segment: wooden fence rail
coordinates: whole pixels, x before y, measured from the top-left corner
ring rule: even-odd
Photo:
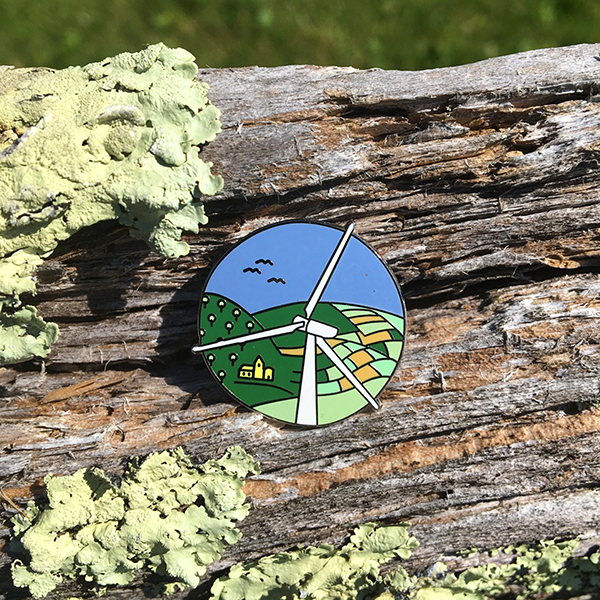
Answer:
[[[406,72],[310,66],[201,70],[198,77],[210,85],[209,98],[222,112],[223,132],[201,152],[226,182],[223,191],[206,201],[209,224],[187,240],[192,251],[181,259],[163,260],[117,225],[99,224],[62,243],[39,270],[38,311],[61,327],[61,336],[48,359],[0,370],[0,477],[5,494],[17,502],[40,493],[40,481],[47,473],[64,474],[95,464],[112,473],[121,474],[125,458],[182,445],[201,459],[219,456],[228,445],[240,445],[261,462],[263,471],[245,484],[253,507],[241,526],[244,536],[213,569],[303,544],[344,540],[355,525],[365,521],[412,522],[411,532],[422,542],[410,565],[418,570],[451,555],[460,567],[459,550],[578,535],[589,545],[599,542],[600,516],[600,44],[529,52],[464,66],[421,72]],[[408,341],[400,370],[382,396],[383,409],[317,430],[288,429],[235,405],[215,384],[199,360],[191,355],[199,297],[211,265],[235,242],[258,227],[290,218],[308,218],[342,225],[354,220],[357,232],[386,260],[401,284],[408,308]],[[11,588],[6,554],[0,554],[0,598],[27,597]],[[141,583],[107,592],[106,599],[145,597]],[[67,586],[55,597],[77,593]],[[7,520],[0,535],[9,536]]]

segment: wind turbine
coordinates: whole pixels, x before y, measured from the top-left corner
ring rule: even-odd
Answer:
[[[373,408],[380,409],[380,404],[368,391],[362,383],[337,355],[326,340],[335,338],[339,332],[337,328],[311,318],[349,242],[355,227],[354,223],[349,223],[346,228],[304,308],[304,316],[298,314],[290,324],[272,328],[219,341],[193,347],[191,352],[198,354],[205,351],[267,338],[272,338],[298,331],[306,332],[297,411],[296,424],[314,426],[318,424],[317,405],[317,379],[316,348],[319,347],[323,352]]]

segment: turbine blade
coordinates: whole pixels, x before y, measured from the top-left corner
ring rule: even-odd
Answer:
[[[324,339],[317,337],[316,342],[319,347],[331,361],[342,373],[362,396],[376,409],[380,409],[381,405],[368,391],[360,381],[344,363]]]
[[[346,247],[355,228],[355,224],[351,222],[347,226],[342,237],[338,243],[325,269],[322,274],[305,307],[305,314],[307,319],[309,319],[321,298]]]
[[[194,354],[198,354],[207,350],[225,347],[232,345],[246,343],[257,340],[266,338],[270,338],[294,332],[304,325],[301,322],[268,329],[261,331],[223,340],[202,345],[197,345],[191,348]]]

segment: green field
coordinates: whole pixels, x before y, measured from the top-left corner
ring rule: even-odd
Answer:
[[[294,423],[300,386],[305,338],[305,333],[297,331],[292,333],[206,351],[204,355],[209,367],[226,389],[245,404],[275,418]],[[378,394],[392,375],[402,351],[404,332],[404,319],[381,311],[350,305],[319,303],[312,318],[338,328],[339,332],[335,339],[328,341],[339,359],[360,379],[374,397]],[[203,297],[200,315],[200,343],[206,344],[221,340],[226,340],[291,323],[296,315],[303,314],[304,302],[277,307],[251,315],[235,302],[216,294],[208,293]],[[319,424],[340,420],[340,413],[352,414],[366,405],[366,401],[352,386],[326,355],[319,350],[317,354],[317,392],[319,399]]]
[[[75,0],[0,0],[0,64],[37,65],[60,67],[100,60],[106,56],[125,51],[136,51],[151,43],[162,41],[169,45],[184,47],[196,55],[199,66],[222,67],[254,65],[267,66],[286,64],[348,65],[362,68],[422,69],[459,64],[530,49],[597,41],[600,28],[600,4],[591,0],[465,0],[459,3],[436,0],[347,0],[336,2],[317,2],[313,0],[230,0],[219,2],[204,0],[105,0],[98,2]]]

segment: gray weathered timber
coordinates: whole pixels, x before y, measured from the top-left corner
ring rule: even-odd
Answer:
[[[32,300],[46,319],[60,323],[61,337],[48,360],[0,370],[0,474],[6,495],[19,502],[38,494],[45,473],[70,473],[83,466],[98,465],[118,475],[127,457],[182,444],[200,459],[217,456],[229,445],[239,444],[261,461],[264,473],[245,484],[253,508],[241,527],[245,536],[213,570],[300,544],[344,540],[354,525],[367,520],[410,521],[421,543],[411,567],[419,570],[446,556],[459,568],[467,561],[455,555],[461,549],[580,535],[589,546],[600,537],[600,191],[600,44],[531,52],[453,68],[410,73],[301,66],[200,71],[199,77],[210,84],[210,99],[221,109],[224,131],[201,153],[226,180],[222,193],[206,201],[209,225],[190,238],[191,254],[178,260],[161,259],[114,225],[100,225],[69,240],[39,270],[39,294]],[[326,428],[308,431],[282,427],[235,405],[218,388],[188,348],[195,342],[196,305],[210,267],[225,250],[255,228],[289,218],[308,218],[341,224],[355,220],[357,232],[387,260],[402,286],[409,310],[408,343],[400,371],[382,396],[383,408]],[[0,598],[19,598],[6,579],[8,557],[1,555]],[[142,580],[125,590],[109,591],[105,598],[144,598]],[[55,598],[76,594],[77,587],[67,586]]]

